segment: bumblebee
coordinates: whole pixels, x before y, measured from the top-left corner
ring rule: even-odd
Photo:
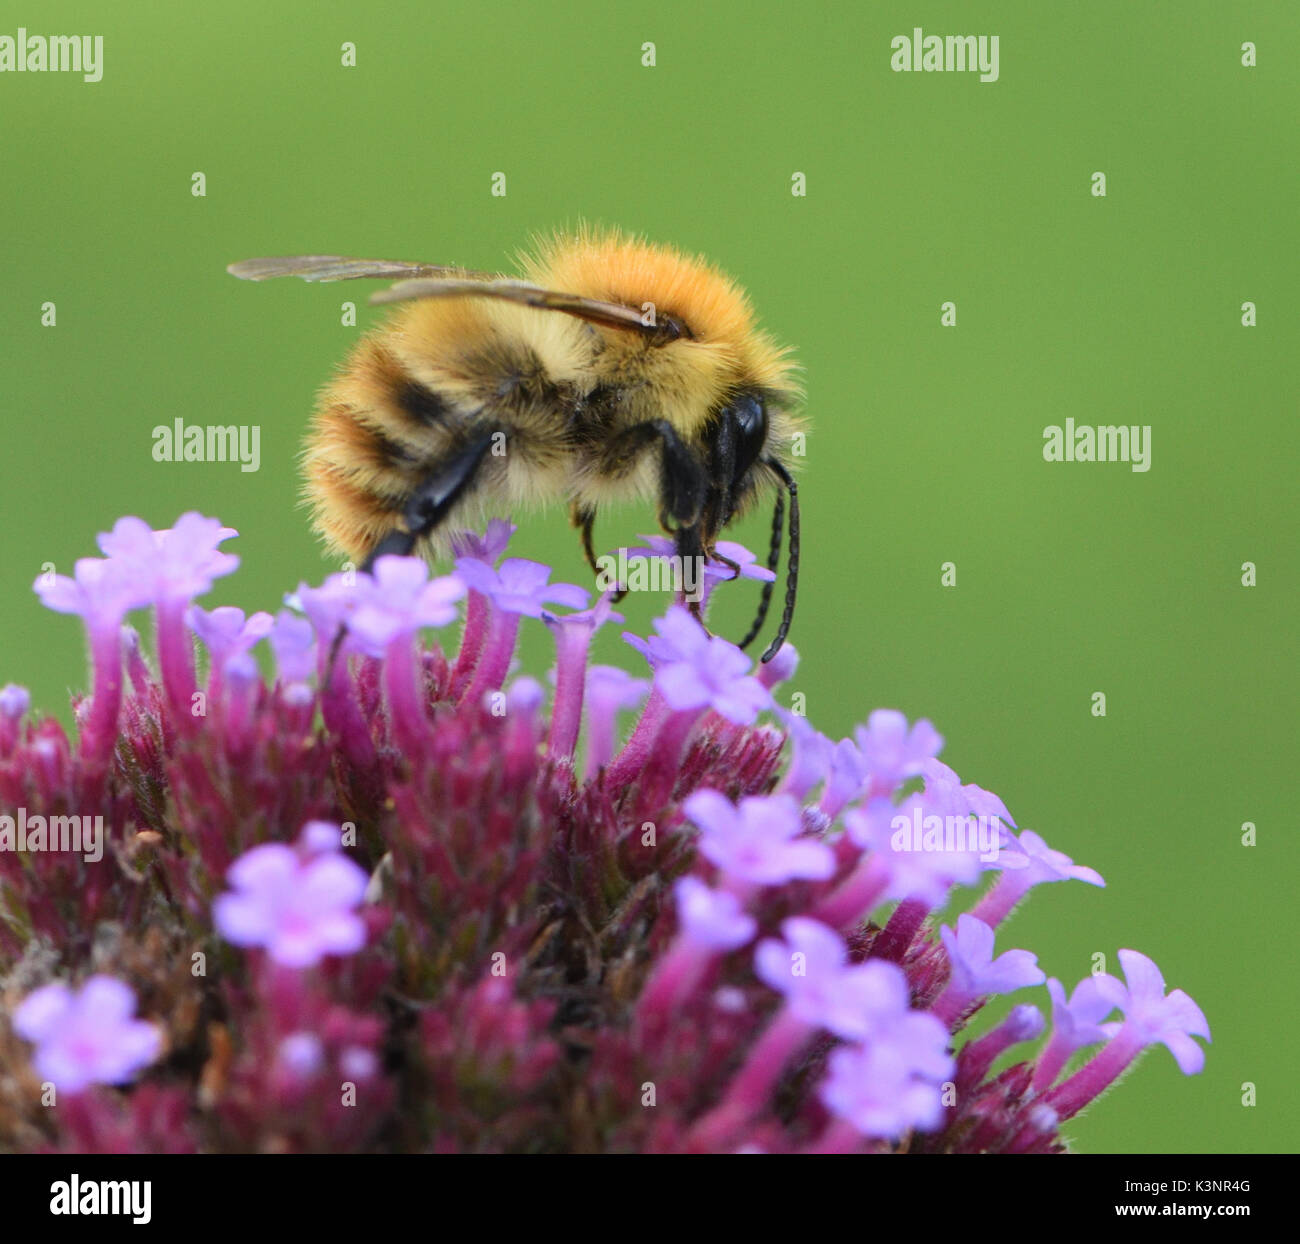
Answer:
[[[253,259],[229,265],[231,275],[255,281],[289,275],[316,282],[382,277],[393,283],[370,302],[402,304],[385,324],[362,340],[319,398],[304,452],[305,488],[316,528],[331,550],[367,566],[382,554],[446,554],[451,531],[475,525],[490,515],[565,500],[594,571],[594,523],[601,506],[635,497],[651,501],[680,558],[715,558],[718,534],[766,493],[776,493],[767,567],[778,569],[789,496],[789,552],[782,623],[762,659],[770,661],[787,637],[795,607],[799,557],[799,496],[791,471],[798,396],[790,354],[756,327],[748,299],[738,285],[703,259],[614,232],[585,229],[546,240],[520,259],[522,278],[447,266],[317,255]],[[752,643],[765,622],[773,585],[765,583],[755,622],[740,646]]]

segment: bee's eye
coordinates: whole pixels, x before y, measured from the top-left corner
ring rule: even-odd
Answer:
[[[742,394],[734,401],[731,410],[737,433],[737,450],[735,470],[735,479],[739,480],[758,458],[762,452],[767,438],[768,422],[765,407],[761,399],[751,394]]]

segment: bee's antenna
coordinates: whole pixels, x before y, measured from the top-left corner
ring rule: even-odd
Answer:
[[[778,490],[774,507],[770,546],[766,565],[769,571],[775,572],[778,565],[783,534],[784,514],[784,494]],[[775,579],[764,582],[755,620],[744,638],[739,641],[738,646],[742,649],[746,648],[756,637],[764,625],[768,612],[775,582]]]
[[[765,463],[777,476],[788,492],[790,501],[789,546],[789,555],[786,574],[787,582],[783,614],[777,634],[761,658],[762,663],[768,663],[781,648],[788,634],[793,617],[797,592],[800,546],[800,515],[796,483],[786,468],[775,459],[764,459]]]

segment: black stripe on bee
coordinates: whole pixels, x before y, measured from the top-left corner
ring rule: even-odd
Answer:
[[[444,422],[450,413],[450,408],[440,395],[414,380],[408,380],[396,394],[397,403],[405,413],[418,422],[428,426],[435,426]]]

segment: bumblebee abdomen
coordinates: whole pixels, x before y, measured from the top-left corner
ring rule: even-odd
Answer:
[[[405,527],[404,514],[412,494],[426,478],[473,440],[488,435],[492,443],[471,488],[427,544],[429,553],[444,552],[452,532],[479,523],[484,516],[563,497],[567,491],[567,466],[571,451],[572,383],[553,376],[538,351],[527,340],[497,340],[481,335],[440,340],[438,350],[423,350],[411,333],[389,330],[363,340],[334,381],[322,392],[304,450],[305,490],[317,530],[330,548],[360,563],[383,538]]]

